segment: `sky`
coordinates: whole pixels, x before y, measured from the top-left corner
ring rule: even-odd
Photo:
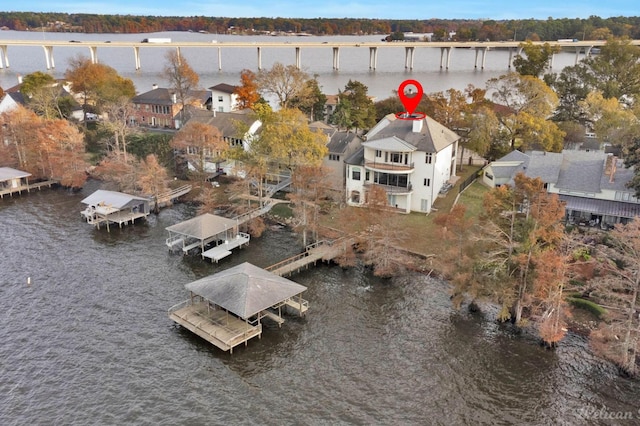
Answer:
[[[0,6],[1,10],[6,12],[15,11],[160,16],[256,17],[309,18],[358,18],[381,19],[483,19],[506,20],[513,19],[582,18],[597,16],[604,18],[619,16],[640,16],[640,0],[532,0],[527,2],[515,0],[463,0],[433,1],[417,0],[398,3],[392,0],[249,0],[240,1],[226,0],[106,0],[102,1],[88,0],[22,0],[10,6]]]

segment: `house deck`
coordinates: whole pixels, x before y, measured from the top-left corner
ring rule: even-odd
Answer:
[[[256,336],[260,337],[262,332],[262,326],[259,322],[255,325],[247,321],[242,320],[222,309],[211,305],[206,302],[202,302],[191,304],[189,299],[169,309],[169,316],[172,320],[211,343],[222,350],[233,352],[233,348],[243,343],[247,344],[247,341]]]

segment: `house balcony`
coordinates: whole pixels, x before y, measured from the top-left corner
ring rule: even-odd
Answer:
[[[371,161],[365,161],[365,168],[370,170],[388,173],[412,173],[414,170],[414,163],[407,164],[397,163],[391,163]]]
[[[399,186],[387,185],[372,183],[365,183],[365,188],[369,188],[373,186],[377,186],[383,188],[388,194],[401,195],[405,195],[410,194],[413,192],[412,188],[412,184],[410,183],[406,186]]]

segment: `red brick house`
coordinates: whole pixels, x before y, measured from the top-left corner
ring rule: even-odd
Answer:
[[[170,89],[154,86],[153,90],[137,95],[132,99],[133,107],[133,114],[130,120],[130,124],[134,125],[161,128],[177,129],[181,127],[183,119],[180,117],[181,105],[174,91]],[[209,109],[211,104],[211,92],[208,90],[192,90],[188,92],[187,104],[199,109]]]

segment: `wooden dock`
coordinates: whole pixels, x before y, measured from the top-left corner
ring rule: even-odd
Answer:
[[[211,343],[222,350],[233,352],[233,348],[243,343],[247,345],[248,340],[255,337],[261,337],[262,326],[259,320],[254,324],[248,321],[243,320],[224,310],[213,306],[204,301],[192,304],[189,299],[169,309],[169,316],[172,320]]]
[[[165,207],[173,203],[173,201],[183,195],[189,193],[192,189],[192,185],[185,185],[161,194],[155,197],[151,197],[151,203],[153,207],[154,203],[158,208]]]
[[[264,269],[280,276],[289,276],[303,269],[308,269],[310,265],[314,265],[320,260],[327,262],[344,253],[344,247],[342,239],[330,242],[322,241],[313,244],[306,247],[305,251],[297,255],[293,256],[275,264]]]
[[[10,195],[11,197],[16,193],[21,194],[23,191],[30,192],[30,190],[35,189],[41,190],[45,186],[50,188],[53,184],[58,184],[59,182],[55,180],[48,180],[46,181],[31,183],[27,185],[22,185],[8,188],[0,190],[0,199],[4,197],[4,195]]]
[[[208,257],[213,262],[217,262],[222,259],[232,254],[231,250],[235,248],[242,248],[242,246],[249,244],[250,239],[250,235],[246,233],[240,232],[235,237],[225,241],[220,244],[213,247],[201,253],[203,259]]]

